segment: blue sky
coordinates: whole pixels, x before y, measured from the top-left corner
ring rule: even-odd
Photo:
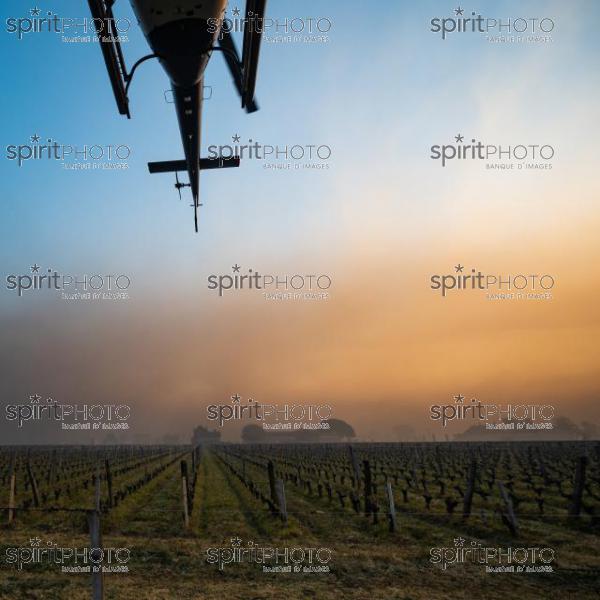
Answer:
[[[539,114],[546,122],[556,108],[556,97],[575,80],[598,81],[590,59],[599,50],[593,15],[599,11],[598,3],[497,2],[483,14],[551,15],[558,22],[553,44],[489,45],[472,35],[442,41],[427,29],[430,17],[452,15],[453,4],[442,2],[387,2],[370,11],[346,2],[305,2],[300,15],[294,1],[281,1],[268,7],[271,16],[327,16],[333,23],[328,44],[264,44],[257,93],[262,111],[249,117],[241,109],[221,57],[214,55],[205,78],[214,91],[204,110],[204,143],[228,143],[234,133],[271,143],[326,143],[335,150],[328,173],[266,174],[258,164],[245,164],[239,170],[205,174],[202,179],[201,235],[193,236],[188,199],[178,203],[171,175],[149,176],[145,164],[149,161],[181,158],[180,143],[173,107],[164,102],[167,79],[156,61],[141,66],[131,89],[131,122],[117,114],[99,50],[94,44],[65,44],[54,34],[30,34],[20,42],[8,34],[0,36],[0,49],[10,60],[3,73],[5,83],[1,101],[3,144],[20,143],[35,132],[69,144],[124,143],[133,149],[128,172],[114,174],[64,173],[53,164],[29,164],[20,169],[4,160],[0,164],[4,193],[3,254],[14,268],[52,249],[65,268],[76,269],[75,260],[88,264],[123,257],[128,247],[137,248],[129,258],[137,270],[140,257],[185,261],[197,255],[219,261],[224,244],[248,252],[247,245],[237,241],[242,233],[254,249],[268,255],[271,244],[278,243],[289,256],[306,253],[305,235],[320,249],[337,239],[336,223],[345,210],[343,198],[334,197],[341,182],[356,177],[357,184],[374,174],[391,187],[409,180],[401,174],[420,167],[429,145],[453,133],[458,120],[464,127],[480,117],[481,108],[470,92],[479,75],[495,84],[487,93],[495,98],[502,95],[520,64],[541,57],[545,70],[550,64],[555,76],[536,83],[522,98],[522,107],[534,121]],[[66,16],[84,15],[86,4],[70,0],[58,4],[41,1],[38,7]],[[129,64],[148,51],[144,38],[134,27],[124,50]],[[2,18],[26,16],[25,4],[11,1],[2,4]],[[119,2],[116,14],[133,19],[129,3]],[[414,201],[406,203],[404,210],[413,211]]]

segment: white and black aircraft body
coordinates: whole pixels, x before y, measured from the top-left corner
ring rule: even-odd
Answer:
[[[148,163],[150,173],[176,172],[175,186],[181,196],[181,187],[190,187],[193,198],[195,228],[198,232],[199,180],[200,170],[240,166],[239,157],[209,159],[200,157],[203,90],[204,73],[214,50],[222,52],[241,100],[242,107],[249,113],[258,110],[254,98],[263,22],[267,0],[247,0],[242,57],[240,58],[230,31],[222,27],[227,0],[130,0],[139,24],[152,52],[135,63],[131,71],[127,71],[118,35],[107,35],[110,25],[115,23],[112,8],[116,0],[88,0],[119,112],[130,118],[128,91],[135,71],[140,64],[152,58],[158,59],[170,80],[185,158],[181,160]],[[188,173],[189,183],[181,183],[176,174],[181,171]]]

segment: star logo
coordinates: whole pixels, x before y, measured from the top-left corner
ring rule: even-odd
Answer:
[[[462,142],[463,142],[464,138],[461,134],[457,134],[455,137],[455,141],[459,143]]]
[[[461,547],[463,546],[465,541],[464,538],[460,537],[459,538],[455,538],[453,541],[455,546],[459,546]]]
[[[464,12],[464,8],[463,10],[459,5],[454,11],[456,16],[462,16]]]
[[[40,136],[36,134],[34,134],[34,135],[30,137],[31,142],[34,143],[38,143],[40,140]]]
[[[30,10],[31,17],[32,16],[39,16],[41,12],[42,11],[38,8],[36,7]]]
[[[32,404],[39,404],[42,397],[37,394],[34,394],[29,397],[31,405]]]
[[[40,267],[37,263],[30,267],[32,273],[38,273],[40,268]]]
[[[455,403],[460,403],[460,404],[464,403],[465,398],[462,394],[458,394],[460,395],[454,396]]]
[[[238,537],[234,538],[231,538],[231,545],[237,547],[239,547],[241,544],[242,540]]]
[[[241,399],[241,397],[240,395],[236,393],[235,395],[231,396],[231,399],[234,404],[239,404]]]
[[[239,16],[240,14],[240,9],[236,6],[234,10],[232,11],[234,16]]]
[[[38,547],[40,546],[41,540],[39,537],[35,537],[30,539],[30,545],[33,547]]]
[[[237,143],[238,142],[240,141],[240,136],[236,133],[232,138],[233,142]]]
[[[241,267],[236,263],[232,268],[233,272],[238,273],[239,273]]]
[[[458,273],[462,273],[464,269],[464,266],[459,263],[459,264],[455,266],[455,271]]]

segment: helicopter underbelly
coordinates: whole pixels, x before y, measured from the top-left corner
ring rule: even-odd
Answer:
[[[201,79],[210,57],[210,52],[215,44],[223,18],[227,0],[130,0],[140,26],[152,50],[158,57],[173,84],[179,87],[194,87]]]
[[[143,33],[147,37],[152,31],[172,22],[188,19],[199,19],[211,23],[220,22],[224,15],[227,0],[130,0],[133,9]]]

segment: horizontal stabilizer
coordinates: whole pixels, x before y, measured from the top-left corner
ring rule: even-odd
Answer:
[[[205,158],[200,158],[200,170],[223,168],[240,167],[240,158],[237,156],[227,158],[221,157],[213,159]]]
[[[233,157],[225,158],[221,157],[219,158],[204,158],[200,159],[199,164],[200,170],[205,170],[223,168],[239,167],[240,163],[240,157]],[[149,172],[153,174],[156,173],[161,173],[187,171],[187,164],[185,160],[177,160],[175,161],[170,161],[154,162],[148,163]]]

